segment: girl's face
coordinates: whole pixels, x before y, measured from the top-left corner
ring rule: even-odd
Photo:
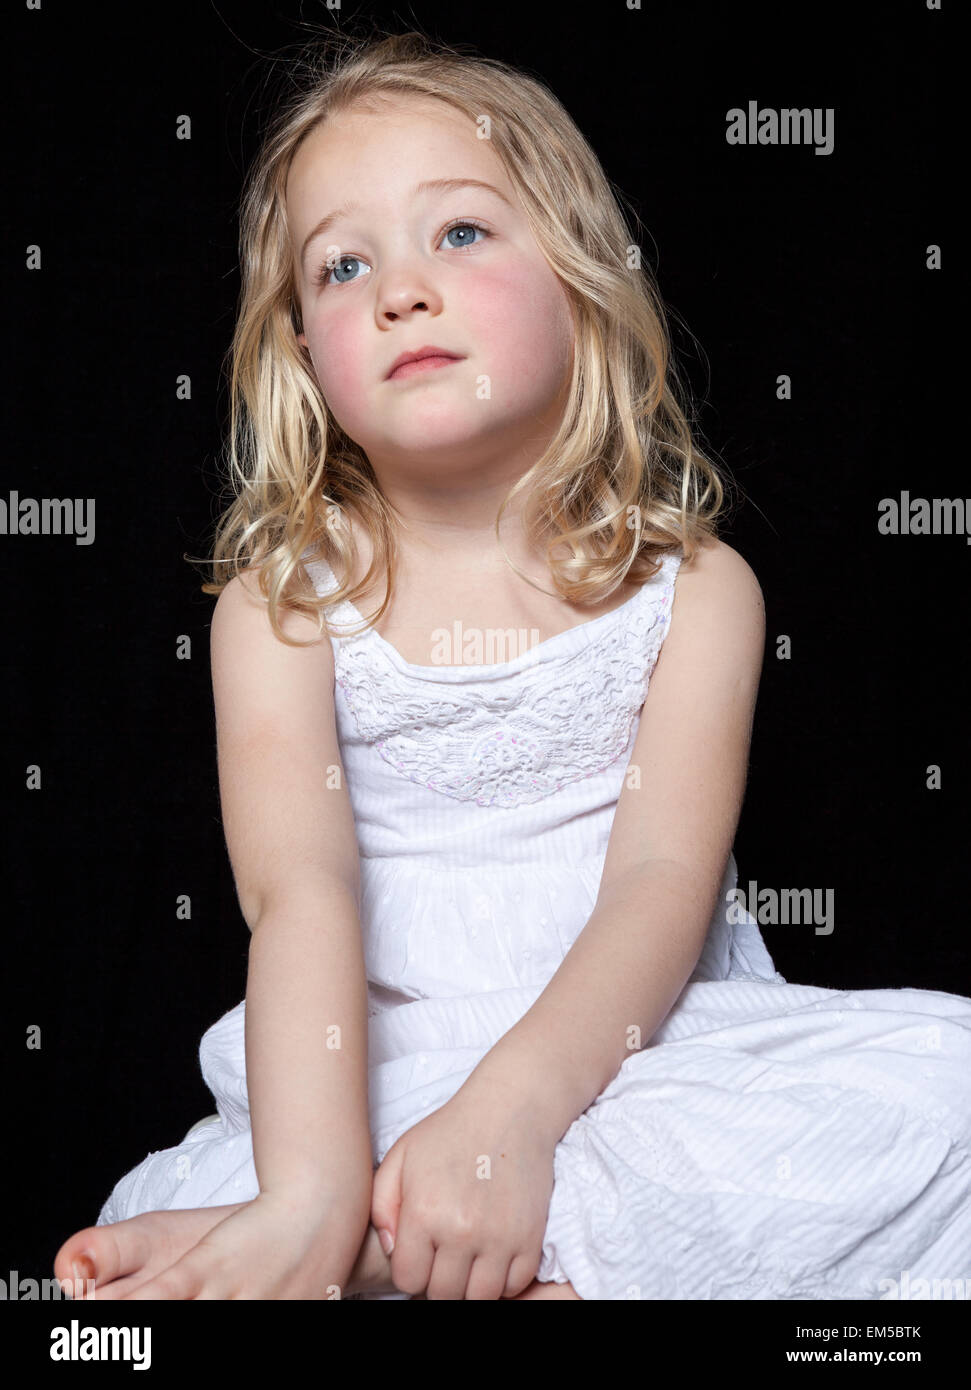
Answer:
[[[305,139],[291,166],[286,192],[303,329],[298,341],[308,349],[323,396],[339,424],[363,449],[380,474],[382,463],[416,479],[518,476],[540,452],[561,419],[572,364],[574,332],[567,294],[535,243],[513,189],[487,139],[477,138],[476,127],[445,103],[399,99],[382,105],[380,114],[352,110],[335,115]],[[398,356],[428,346],[444,349],[460,358],[448,365],[388,378]],[[418,186],[443,179],[455,182],[453,188]],[[493,187],[457,186],[470,179]]]

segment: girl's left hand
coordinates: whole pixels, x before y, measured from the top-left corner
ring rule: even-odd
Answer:
[[[389,1231],[394,1242],[391,1258],[392,1281],[398,1290],[432,1299],[491,1300],[516,1296],[532,1282],[539,1267],[553,1184],[555,1143],[509,1088],[474,1073],[449,1101],[406,1131],[389,1150],[372,1179],[371,1224]]]

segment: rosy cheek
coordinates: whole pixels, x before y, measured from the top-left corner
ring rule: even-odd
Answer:
[[[535,373],[538,362],[548,359],[556,346],[567,352],[570,332],[569,312],[555,278],[539,275],[533,265],[506,264],[503,268],[485,271],[470,280],[462,297],[464,318],[468,322],[473,348],[478,347],[510,381],[522,372]]]
[[[317,331],[314,342],[314,356],[320,370],[320,383],[325,396],[336,406],[340,403],[352,405],[363,389],[367,379],[368,365],[361,359],[360,334],[355,328],[351,316],[332,315],[325,326]]]

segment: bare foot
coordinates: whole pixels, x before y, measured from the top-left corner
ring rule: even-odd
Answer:
[[[236,1203],[218,1206],[167,1211],[151,1211],[119,1222],[85,1228],[72,1235],[59,1249],[54,1260],[54,1275],[73,1297],[100,1300],[121,1299],[176,1262],[217,1224],[248,1203]],[[343,1296],[363,1292],[397,1292],[391,1280],[390,1261],[381,1248],[375,1228],[369,1224]]]
[[[236,1203],[222,1206],[169,1211],[150,1211],[120,1222],[84,1228],[73,1235],[59,1248],[54,1261],[54,1273],[74,1298],[120,1299],[177,1261],[216,1225],[246,1203]]]

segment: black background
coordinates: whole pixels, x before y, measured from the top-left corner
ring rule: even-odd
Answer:
[[[268,58],[336,17],[321,4],[189,3],[124,7],[45,3],[39,13],[12,5],[5,16],[8,177],[4,237],[6,440],[1,496],[96,498],[96,543],[78,547],[71,536],[0,536],[6,610],[4,1041],[8,1101],[2,1269],[48,1277],[60,1242],[95,1219],[113,1184],[151,1150],[172,1146],[214,1105],[197,1066],[200,1035],[244,994],[249,934],[238,909],[220,822],[208,641],[212,603],[183,555],[204,556],[217,512],[227,395],[221,372],[238,296],[236,211],[242,180],[269,108]],[[413,5],[343,6],[339,24],[416,28],[526,68],[553,87],[651,233],[645,253],[675,320],[674,344],[700,406],[704,437],[734,477],[742,501],[723,537],[751,563],[766,596],[767,645],[746,800],[735,844],[741,884],[835,890],[835,932],[817,937],[811,925],[762,928],[777,967],[790,981],[839,988],[915,987],[968,994],[966,680],[968,546],[963,536],[880,536],[876,504],[885,496],[963,497],[971,493],[959,422],[965,400],[944,331],[960,271],[952,193],[960,81],[948,67],[956,5],[818,3],[603,3],[581,9],[499,2],[465,8],[416,0]],[[835,151],[824,158],[808,147],[728,146],[725,112],[752,99],[764,107],[835,107]],[[942,245],[943,270],[925,268],[929,244]],[[26,247],[41,246],[43,270],[26,270]],[[792,375],[792,401],[776,399],[779,374]],[[26,768],[42,768],[43,791],[26,790]],[[175,139],[177,117],[192,116],[192,140]],[[792,660],[775,659],[778,635],[791,636]],[[942,790],[925,788],[928,765],[941,765]],[[192,400],[175,399],[178,375],[190,375]],[[176,899],[191,897],[191,921],[176,920]],[[175,658],[182,635],[191,638],[191,661]],[[30,1026],[42,1029],[41,1050],[25,1046]]]

